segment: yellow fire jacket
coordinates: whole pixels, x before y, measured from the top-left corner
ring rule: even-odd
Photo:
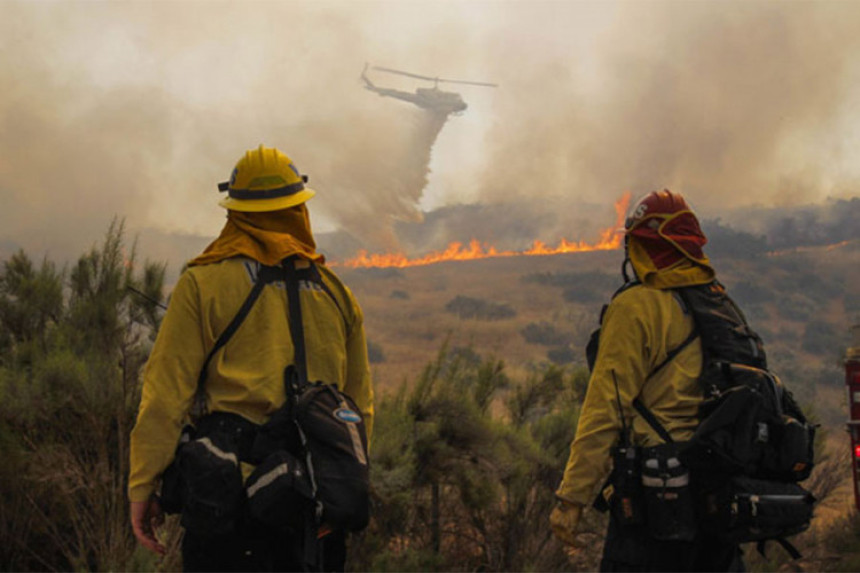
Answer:
[[[628,428],[632,428],[632,440],[635,445],[650,446],[661,444],[662,440],[631,404],[637,396],[676,441],[689,439],[698,424],[697,411],[702,399],[702,392],[697,381],[702,365],[701,343],[698,337],[652,376],[648,377],[654,368],[662,363],[669,353],[681,345],[693,331],[693,318],[685,312],[673,291],[655,288],[647,282],[622,291],[609,304],[602,323],[599,350],[581,411],[576,433],[562,481],[556,493],[559,498],[578,505],[590,505],[611,468],[611,449],[618,442],[622,426],[616,389],[616,380],[623,418]],[[713,277],[713,271],[699,270],[686,263],[675,274],[674,281],[670,270],[668,280],[673,286],[706,282]]]
[[[205,358],[250,292],[259,263],[243,257],[235,257],[216,263],[190,267],[181,276],[175,288],[145,369],[141,401],[136,424],[131,435],[129,497],[131,501],[145,501],[155,489],[160,476],[173,458],[182,428],[186,422]],[[235,413],[255,423],[264,423],[285,401],[283,370],[292,363],[293,347],[289,330],[286,290],[282,281],[265,286],[249,314],[230,340],[211,359],[205,384],[208,410]],[[353,399],[363,414],[369,440],[373,425],[373,393],[368,362],[362,312],[350,290],[325,266],[317,265],[324,282],[337,300],[337,305],[326,292],[305,282],[299,283],[309,380],[333,383]]]

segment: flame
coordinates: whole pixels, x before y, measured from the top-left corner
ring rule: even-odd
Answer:
[[[628,192],[615,202],[616,220],[613,225],[601,231],[600,238],[596,243],[590,244],[584,241],[572,241],[562,238],[556,247],[551,247],[536,239],[528,250],[520,251],[501,251],[490,245],[483,245],[476,239],[472,239],[466,246],[461,242],[452,242],[443,251],[436,251],[417,258],[410,259],[404,253],[370,254],[364,250],[360,251],[356,257],[339,264],[352,268],[387,267],[404,267],[421,266],[444,262],[520,256],[542,256],[566,253],[584,252],[616,249],[621,247],[623,236],[617,229],[622,228],[632,193]]]

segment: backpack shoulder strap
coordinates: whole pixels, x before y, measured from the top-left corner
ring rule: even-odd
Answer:
[[[205,394],[205,382],[208,375],[208,366],[215,353],[223,347],[235,333],[248,315],[262,291],[263,287],[277,279],[278,275],[274,272],[272,267],[261,266],[253,286],[243,303],[231,321],[218,338],[205,359],[198,377],[197,386],[190,413],[193,419],[198,419],[207,413]]]
[[[676,357],[699,336],[698,328],[694,321],[693,328],[688,336],[676,347],[668,352],[666,358],[651,370],[645,380],[645,383]],[[637,411],[667,444],[674,442],[668,432],[659,422],[653,414],[637,396],[632,404]],[[682,294],[675,290],[672,291],[685,314],[692,312]]]
[[[302,309],[299,291],[299,281],[298,272],[295,266],[296,259],[292,257],[282,261],[281,266],[284,272],[288,302],[288,313],[290,332],[294,349],[294,355],[293,364],[298,378],[294,380],[292,376],[285,375],[286,393],[287,397],[294,397],[298,389],[308,384],[305,342],[303,328]]]

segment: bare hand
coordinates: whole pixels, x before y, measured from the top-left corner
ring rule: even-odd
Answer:
[[[149,550],[163,556],[166,552],[166,548],[156,539],[154,531],[164,523],[164,515],[157,499],[152,498],[146,501],[130,503],[131,520],[134,534],[138,541]]]

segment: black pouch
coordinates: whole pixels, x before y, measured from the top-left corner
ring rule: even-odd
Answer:
[[[243,508],[245,493],[239,461],[237,444],[228,433],[216,432],[209,435],[189,441],[180,448],[176,461],[182,484],[182,511],[181,524],[187,529],[201,535],[221,535],[234,533]]]
[[[709,399],[702,403],[700,415],[703,420],[682,452],[682,462],[688,467],[698,472],[726,474],[755,473],[762,455],[762,450],[768,439],[768,425],[760,423],[762,419],[763,399],[760,393],[747,386],[737,386],[723,392],[716,398]]]
[[[690,472],[682,463],[678,455],[679,447],[678,443],[668,443],[652,447],[642,448],[641,481],[649,534],[656,540],[691,541],[696,535],[697,531],[694,502],[690,481]]]
[[[700,516],[703,530],[731,543],[740,543],[784,538],[802,532],[808,528],[813,514],[814,496],[798,484],[756,479],[741,476],[737,476],[730,479],[721,487],[703,495]]]
[[[182,430],[176,452],[173,460],[164,471],[161,478],[161,483],[160,492],[158,497],[161,508],[167,514],[176,514],[181,513],[183,506],[183,493],[184,485],[181,472],[177,460],[184,445],[194,439],[196,434],[195,428],[190,425],[186,425]]]
[[[264,524],[275,527],[287,526],[295,531],[301,530],[304,516],[308,508],[313,505],[313,491],[306,465],[288,452],[281,450],[271,454],[260,464],[255,469],[246,481],[247,509],[251,518]]]
[[[778,422],[769,425],[769,429],[773,446],[765,450],[759,472],[761,477],[778,481],[795,482],[801,481],[808,478],[814,466],[813,449],[815,430],[814,426],[785,414]]]
[[[641,480],[640,455],[639,447],[615,447],[612,452],[613,464],[613,470],[608,483],[601,494],[602,499],[606,500],[609,509],[618,523],[624,526],[639,525],[645,523],[645,512]]]
[[[322,503],[323,512],[320,520],[340,530],[359,531],[367,526],[370,514],[369,475],[366,432],[363,419],[354,401],[332,385],[317,383],[310,386],[299,395],[296,402],[295,417],[304,434],[314,482],[317,489],[317,500]]]
[[[269,420],[259,428],[252,446],[250,456],[250,462],[260,464],[269,456],[276,452],[284,450],[295,453],[301,452],[303,448],[299,431],[293,416],[291,405],[287,402],[271,416]]]

